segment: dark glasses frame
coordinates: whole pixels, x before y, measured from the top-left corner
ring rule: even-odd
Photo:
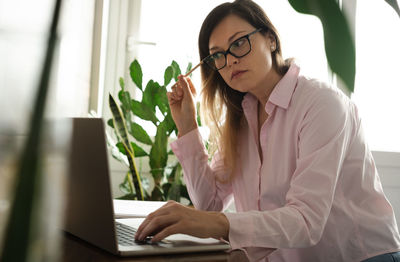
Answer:
[[[250,53],[252,49],[251,42],[249,38],[252,35],[262,30],[262,28],[259,28],[237,39],[230,44],[229,48],[225,51],[219,51],[209,55],[202,60],[205,63],[211,68],[214,70],[218,71],[222,69],[226,66],[227,62],[227,55],[230,54],[235,57],[237,58],[241,58],[245,56]],[[247,39],[249,46],[249,51],[242,55],[235,55],[231,50],[234,46],[237,43],[243,39]],[[216,58],[217,55],[221,55],[222,54],[224,56],[225,62],[223,66],[218,68],[216,67],[214,62]]]

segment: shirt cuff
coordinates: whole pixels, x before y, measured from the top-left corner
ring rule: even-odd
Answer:
[[[229,242],[232,249],[239,249],[245,247],[249,247],[253,246],[252,240],[246,236],[248,232],[253,232],[253,224],[250,220],[249,215],[244,213],[224,213],[227,218],[229,222]],[[246,225],[245,227],[242,225]]]
[[[196,128],[178,139],[170,144],[170,146],[172,150],[179,160],[181,161],[185,159],[190,156],[199,152],[205,151],[204,145],[203,144],[201,135],[198,128]]]

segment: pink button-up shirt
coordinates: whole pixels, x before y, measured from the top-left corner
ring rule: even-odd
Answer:
[[[293,63],[289,70],[273,90],[264,109],[269,116],[258,134],[257,100],[251,93],[246,94],[242,102],[246,123],[240,130],[236,171],[231,182],[225,183],[219,182],[216,177],[224,178],[228,175],[217,152],[210,165],[202,139],[197,129],[177,139],[171,145],[184,170],[184,176],[191,199],[197,209],[223,211],[234,197],[237,213],[225,213],[230,224],[229,241],[232,249],[244,249],[252,261],[262,260],[277,261],[324,261],[359,261],[384,253],[400,250],[400,239],[392,207],[384,195],[379,177],[370,151],[365,141],[357,108],[342,92],[321,82],[299,75],[299,67]],[[262,151],[262,160],[260,156],[258,142]]]

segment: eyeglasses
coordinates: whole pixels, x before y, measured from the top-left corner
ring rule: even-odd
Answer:
[[[237,58],[240,58],[245,56],[251,52],[251,43],[249,39],[250,36],[262,30],[263,29],[259,28],[252,32],[235,40],[229,47],[227,51],[221,51],[211,54],[205,58],[204,59],[203,61],[214,70],[219,70],[225,67],[226,65],[227,57],[228,53]]]

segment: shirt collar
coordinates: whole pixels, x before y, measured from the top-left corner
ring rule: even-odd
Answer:
[[[299,66],[293,62],[290,66],[288,71],[283,77],[277,84],[272,92],[266,105],[266,109],[267,113],[270,113],[275,105],[285,109],[287,109],[289,105],[291,99],[296,86],[300,70]],[[242,104],[243,109],[249,109],[257,105],[257,100],[255,96],[249,93],[247,93],[244,97]]]
[[[288,107],[296,86],[300,70],[299,66],[297,64],[293,63],[292,63],[289,68],[287,72],[283,77],[277,84],[271,94],[269,98],[269,100],[267,104],[270,102],[276,105],[285,109],[289,108]]]

